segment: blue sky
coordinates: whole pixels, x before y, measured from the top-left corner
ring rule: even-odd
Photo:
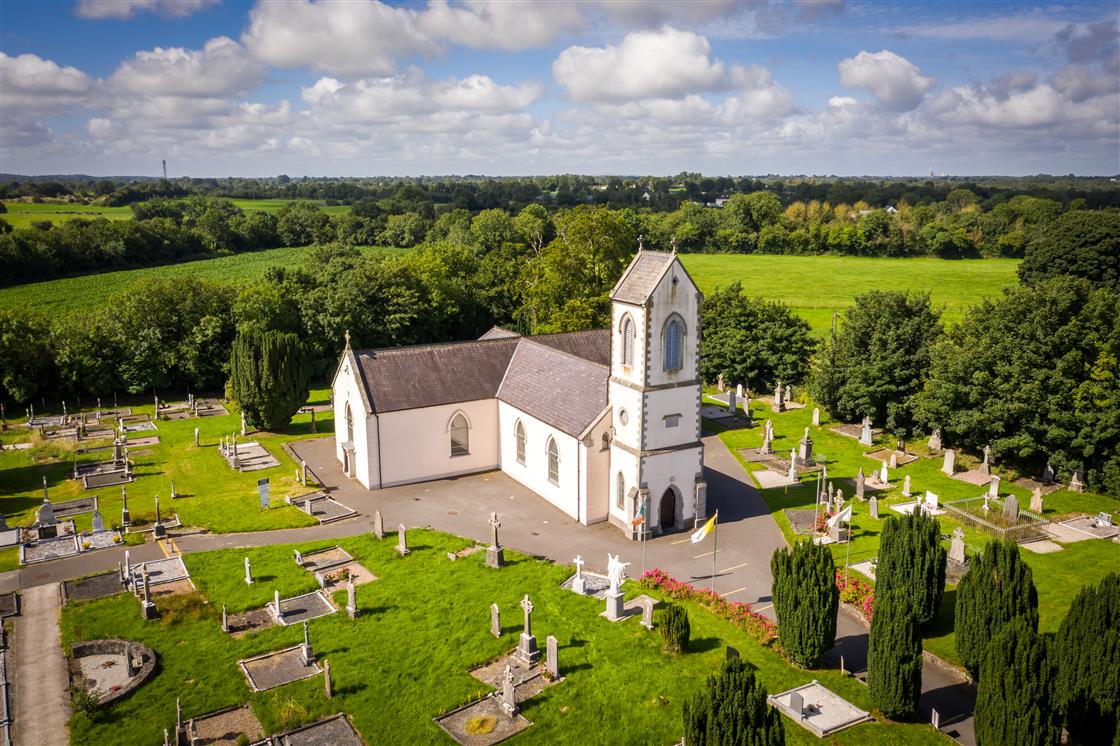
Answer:
[[[580,3],[441,1],[384,4],[373,0],[274,0],[264,3],[199,0],[84,0],[52,3],[5,0],[0,9],[0,171],[19,173],[155,174],[166,157],[170,173],[198,176],[618,173],[798,174],[883,175],[949,174],[1120,173],[1120,62],[1117,3],[1034,4],[985,2],[659,2],[592,0]]]

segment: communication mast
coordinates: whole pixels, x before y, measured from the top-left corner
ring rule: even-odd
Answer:
[[[164,159],[161,161],[162,163],[163,179],[166,180],[167,178],[167,171],[166,160]]]

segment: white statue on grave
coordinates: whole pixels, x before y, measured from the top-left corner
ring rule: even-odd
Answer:
[[[608,552],[608,577],[610,585],[610,594],[617,595],[625,579],[625,568],[631,563],[622,563],[617,555],[612,555]]]

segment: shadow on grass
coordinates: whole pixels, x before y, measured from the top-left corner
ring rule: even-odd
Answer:
[[[704,638],[696,638],[689,640],[687,651],[696,653],[707,652],[722,647],[724,644],[721,639],[714,637],[708,637]]]
[[[941,603],[936,615],[922,633],[923,638],[939,637],[947,635],[954,631],[954,615],[957,592],[957,587],[945,588]]]

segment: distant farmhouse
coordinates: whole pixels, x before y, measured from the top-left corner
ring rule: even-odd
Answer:
[[[703,296],[675,254],[640,250],[612,291],[611,329],[525,337],[495,326],[478,341],[377,350],[344,349],[333,382],[337,457],[347,476],[372,489],[500,469],[582,524],[610,521],[633,539],[640,534],[633,522],[645,506],[646,527],[657,533],[691,527],[694,517],[706,514],[706,488],[703,478],[703,446],[700,438],[699,309]]]

